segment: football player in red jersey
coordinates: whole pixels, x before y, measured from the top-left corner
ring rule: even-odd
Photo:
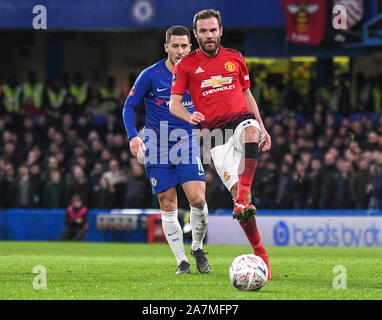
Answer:
[[[264,126],[257,104],[250,91],[250,83],[249,74],[243,57],[240,52],[233,49],[224,48],[219,44],[223,32],[220,13],[211,9],[198,12],[194,17],[193,33],[199,43],[199,49],[195,50],[178,62],[174,68],[170,104],[170,112],[179,118],[191,124],[210,130],[221,129],[223,133],[224,141],[216,142],[212,145],[210,151],[216,169],[221,179],[234,198],[234,208],[233,217],[238,220],[248,239],[256,255],[261,256],[269,268],[268,279],[272,278],[268,255],[261,241],[255,218],[256,208],[250,204],[250,190],[257,165],[258,151],[268,151],[271,146],[271,139]],[[187,89],[193,101],[196,111],[191,115],[181,104],[184,95]]]

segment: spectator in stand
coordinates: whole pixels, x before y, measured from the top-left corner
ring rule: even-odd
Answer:
[[[300,153],[300,160],[302,165],[305,170],[306,171],[307,171],[310,165],[311,161],[311,153],[307,152],[306,150],[302,150]]]
[[[288,153],[284,155],[283,159],[283,163],[289,164],[287,165],[292,168],[294,165],[294,160],[293,156],[289,153]]]
[[[316,141],[316,145],[312,152],[312,158],[317,158],[321,160],[324,160],[325,156],[325,154],[327,151],[329,146],[328,141],[327,141],[325,136],[321,135],[323,136],[319,136],[319,137]]]
[[[373,120],[369,116],[365,114],[362,118],[362,123],[366,136],[372,131],[374,131],[375,125]]]
[[[101,151],[101,155],[100,160],[105,171],[108,170],[111,159],[112,161],[112,156],[110,151],[108,149],[104,149]]]
[[[367,188],[371,191],[371,196],[369,206],[370,209],[382,210],[382,153],[379,152],[374,154],[374,162],[371,167],[372,181],[372,185]]]
[[[318,136],[324,132],[325,126],[323,115],[321,112],[317,111],[314,112],[312,120],[314,127],[314,135],[317,136]]]
[[[12,164],[9,163],[4,165],[4,173],[2,177],[0,179],[0,208],[11,208],[13,204],[13,200],[15,195],[13,193],[12,187],[14,183],[15,177],[15,172],[14,168]]]
[[[351,176],[350,183],[350,188],[352,199],[355,209],[367,209],[369,201],[370,196],[372,177],[369,168],[369,162],[365,159],[361,159],[358,161],[356,170],[354,170]]]
[[[124,208],[125,206],[125,199],[128,185],[128,181],[129,179],[128,175],[125,171],[121,170],[120,169],[119,177],[118,181],[114,184],[112,189],[114,192],[113,202],[112,204],[114,208]],[[146,199],[147,200],[149,204],[151,198]]]
[[[291,167],[287,162],[283,162],[281,166],[280,174],[279,174],[277,186],[277,191],[275,203],[275,207],[279,209],[288,209],[292,208],[292,199],[290,191],[290,187],[292,182],[291,177]]]
[[[41,146],[43,150],[48,149],[50,144],[54,141],[54,136],[57,131],[57,130],[55,127],[51,126],[46,126],[46,131],[42,133],[41,138]]]
[[[22,121],[22,125],[17,132],[19,137],[23,137],[24,136],[26,132],[28,132],[32,133],[33,136],[38,137],[38,131],[35,127],[33,118],[30,116],[25,116]]]
[[[88,208],[83,204],[80,194],[72,194],[70,205],[67,208],[65,215],[65,224],[67,227],[61,235],[59,239],[61,241],[83,241],[87,234],[88,228],[88,222],[87,224],[88,216]]]
[[[3,131],[2,138],[2,143],[3,145],[9,142],[10,143],[16,143],[17,141],[17,136],[15,132],[11,130],[7,129]]]
[[[89,157],[93,159],[97,159],[97,160],[101,158],[101,154],[103,149],[103,145],[100,139],[98,138],[93,138],[90,140],[90,144]]]
[[[354,155],[356,155],[356,156],[361,154],[362,152],[361,148],[360,147],[360,143],[359,145],[358,141],[352,141],[349,146],[349,148]]]
[[[35,70],[29,70],[27,74],[27,80],[22,86],[22,94],[21,98],[22,104],[23,109],[28,113],[32,115],[38,115],[43,113],[43,97],[44,87],[42,83],[37,79],[37,74]]]
[[[12,74],[8,79],[7,83],[3,84],[1,93],[0,94],[0,114],[11,114],[18,118],[20,113],[25,112],[22,110],[21,103],[22,88],[19,84],[17,74]]]
[[[7,142],[4,146],[4,150],[2,156],[5,160],[7,163],[11,163],[16,167],[18,167],[21,163],[23,161],[22,156],[23,155],[16,151],[16,147],[15,143],[11,142]]]
[[[111,209],[113,206],[114,194],[114,190],[111,189],[107,179],[105,178],[101,178],[98,183],[94,186],[93,190],[92,201],[92,207],[96,209]]]
[[[34,191],[39,189],[37,188],[35,181],[30,177],[29,170],[28,166],[25,164],[21,164],[18,168],[19,174],[13,181],[11,188],[11,196],[13,200],[11,205],[16,208],[33,208],[37,206],[35,195]]]
[[[27,154],[36,144],[35,137],[32,131],[26,131],[23,136],[22,139],[21,146],[20,148],[23,153],[25,155],[25,159]]]
[[[119,158],[119,159],[121,170],[128,171],[130,168],[130,161],[131,157],[129,152],[127,150],[123,150],[120,155]]]
[[[58,149],[67,153],[68,145],[67,141],[66,141],[62,132],[58,130],[57,130],[54,135],[53,137],[53,141],[56,145],[57,143]]]
[[[113,158],[109,161],[109,170],[104,173],[103,177],[105,177],[108,181],[110,186],[113,187],[119,180],[120,171],[119,167],[119,163],[117,159]]]
[[[337,171],[334,175],[335,185],[335,191],[334,195],[335,201],[335,209],[348,209],[353,207],[352,196],[351,198],[350,180],[352,171],[352,167],[351,162],[343,159],[339,159],[336,164],[337,166]]]
[[[305,124],[304,128],[306,133],[307,138],[313,139],[315,142],[317,139],[317,137],[315,132],[314,125],[311,121],[307,121]]]
[[[334,177],[336,172],[336,168],[335,164],[336,160],[334,155],[328,152],[325,156],[324,165],[322,171],[321,197],[320,200],[320,209],[334,209],[336,205],[335,204],[335,191],[336,185]]]
[[[114,134],[110,133],[108,133],[105,138],[106,148],[111,151],[114,146]]]
[[[151,203],[147,200],[152,198],[152,193],[150,184],[145,173],[144,169],[141,165],[136,158],[132,158],[131,161],[132,175],[127,182],[127,189],[125,207],[128,208],[144,208],[148,207]]]
[[[67,99],[67,104],[68,108],[73,116],[80,114],[84,112],[87,104],[91,96],[91,89],[88,83],[84,78],[83,75],[78,72],[74,75],[72,83],[69,88]]]
[[[288,123],[288,127],[287,136],[288,137],[290,141],[294,141],[297,135],[297,133],[299,126],[297,119],[293,118],[290,118]]]
[[[45,110],[48,116],[55,120],[59,120],[65,111],[65,105],[67,97],[67,90],[63,84],[60,78],[56,77],[48,86],[45,91],[44,96],[44,102],[46,107]]]
[[[364,150],[371,151],[371,152],[380,150],[379,149],[379,138],[376,132],[374,131],[370,131],[368,134],[366,143],[365,144],[363,147]]]
[[[43,114],[36,117],[34,119],[34,126],[35,136],[39,143],[39,147],[41,148],[45,147],[47,137],[48,125],[48,118],[44,115]]]
[[[294,173],[292,175],[292,182],[291,186],[293,203],[293,209],[307,209],[307,200],[309,196],[309,181],[306,172],[306,165],[303,161],[299,160],[296,164],[296,168]]]
[[[376,127],[376,131],[377,131],[379,135],[382,135],[382,113],[379,117]]]
[[[42,153],[39,147],[37,146],[32,147],[34,148],[29,149],[28,153],[26,157],[26,164],[30,167],[34,165],[38,165],[40,166],[42,161],[41,157]],[[41,173],[41,166],[40,168],[40,175]]]
[[[49,181],[51,178],[51,172],[54,170],[60,170],[60,166],[57,157],[53,156],[50,156],[44,166],[45,168],[41,173],[41,177],[42,181]]]
[[[296,141],[291,141],[289,144],[289,153],[292,157],[294,163],[299,157],[299,146]]]
[[[286,138],[282,133],[281,135],[273,136],[272,134],[272,141],[273,147],[270,152],[271,154],[271,158],[278,164],[280,164],[284,155],[288,152],[289,148],[289,146]]]
[[[378,137],[378,151],[381,152],[382,152],[382,132]]]
[[[311,160],[311,169],[308,175],[308,199],[307,197],[308,207],[311,209],[319,209],[319,205],[320,205],[319,201],[321,197],[322,172],[322,163],[320,159],[316,158]]]
[[[87,116],[85,114],[81,114],[78,116],[76,130],[79,138],[80,138],[83,140],[87,140],[91,131],[93,130],[93,126],[92,125],[89,121]]]
[[[337,108],[339,112],[345,115],[349,115],[350,111],[350,94],[348,80],[348,75],[342,73],[339,77],[339,83],[338,87],[336,91],[338,102],[338,108]]]
[[[118,111],[122,111],[120,109],[120,101],[121,93],[122,95],[121,89],[116,86],[116,81],[114,77],[109,77],[107,80],[106,84],[99,91],[99,99],[101,103],[100,106],[101,107],[100,114],[104,114],[105,115],[109,112],[114,112],[116,115]]]
[[[30,172],[30,177],[33,182],[33,196],[35,205],[33,206],[37,207],[41,207],[42,203],[42,199],[43,193],[44,183],[41,179],[41,168],[39,164],[35,163],[31,165],[28,165]]]
[[[332,145],[333,141],[334,138],[336,133],[333,127],[326,127],[325,131],[324,129],[324,134],[329,145]]]
[[[268,160],[265,164],[264,169],[257,172],[257,185],[255,190],[261,190],[261,195],[259,207],[266,209],[275,208],[275,199],[277,195],[277,183],[278,181],[276,164],[272,160]]]
[[[292,81],[289,81],[286,86],[285,91],[284,97],[284,101],[283,103],[284,107],[290,110],[296,110],[296,106],[302,106],[303,104],[303,99],[298,91],[299,90],[296,90],[294,85]]]
[[[101,162],[97,161],[98,162],[95,162],[92,169],[90,173],[90,179],[91,185],[97,185],[102,177],[104,173],[103,167]]]
[[[72,156],[68,159],[68,163],[71,167],[76,164],[78,163],[80,158],[85,156],[85,150],[82,144],[77,144],[73,146],[72,151]]]
[[[116,115],[112,112],[111,112],[107,115],[106,120],[106,122],[105,122],[100,126],[99,131],[100,136],[106,138],[107,134],[109,133],[114,134],[119,133],[123,134],[124,130],[123,125],[118,122]]]
[[[5,173],[4,171],[6,164],[5,160],[0,156],[0,180],[4,177]]]
[[[66,208],[65,197],[65,188],[64,184],[62,180],[61,173],[59,170],[55,169],[50,171],[50,180],[46,184],[44,188],[43,194],[43,198],[42,203],[44,208]]]
[[[69,176],[67,185],[66,186],[66,193],[67,203],[70,203],[70,199],[72,198],[74,194],[79,194],[84,205],[89,206],[91,205],[91,201],[92,187],[89,181],[85,175],[84,170],[80,165],[74,165],[72,169],[72,176]]]
[[[351,122],[350,129],[353,137],[352,138],[359,143],[363,144],[366,141],[365,134],[362,122],[358,120]]]
[[[69,131],[75,128],[74,119],[73,121],[73,116],[69,113],[62,113],[62,121],[61,128],[65,135],[66,135],[70,132]]]
[[[344,139],[337,135],[338,136],[334,136],[334,138],[332,142],[332,147],[333,147],[338,150],[340,154],[343,154],[345,149],[345,143]]]
[[[119,158],[122,152],[129,149],[127,145],[125,144],[125,140],[124,140],[126,135],[118,134],[114,134],[112,142],[113,144],[110,150],[112,154],[115,158]]]

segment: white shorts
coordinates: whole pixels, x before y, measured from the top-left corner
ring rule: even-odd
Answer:
[[[210,150],[214,165],[219,176],[226,187],[230,192],[234,185],[238,182],[238,172],[240,161],[242,157],[244,151],[243,146],[240,142],[240,136],[244,129],[249,126],[253,126],[257,128],[260,132],[260,138],[259,147],[265,140],[265,135],[260,128],[258,121],[253,119],[246,119],[239,124],[234,131],[233,135],[231,136],[225,144],[216,146]]]

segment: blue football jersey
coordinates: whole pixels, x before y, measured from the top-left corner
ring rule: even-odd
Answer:
[[[145,125],[143,133],[146,150],[146,156],[148,156],[148,149],[156,147],[158,151],[158,163],[167,162],[163,159],[168,158],[169,149],[176,144],[184,144],[191,148],[198,149],[194,132],[195,127],[180,119],[171,114],[169,110],[169,105],[171,93],[172,78],[172,74],[167,68],[165,64],[165,58],[142,71],[136,80],[126,101],[125,107],[131,107],[135,108],[144,100],[146,112]],[[190,96],[187,91],[183,100],[183,106],[191,113],[196,112]],[[155,135],[156,139],[152,136]]]

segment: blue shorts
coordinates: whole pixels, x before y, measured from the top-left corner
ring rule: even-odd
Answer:
[[[146,171],[152,187],[152,191],[154,195],[177,185],[177,184],[181,185],[186,182],[191,181],[205,181],[205,176],[203,168],[200,164],[184,164],[181,163],[177,164],[173,164],[154,166],[145,166]]]

